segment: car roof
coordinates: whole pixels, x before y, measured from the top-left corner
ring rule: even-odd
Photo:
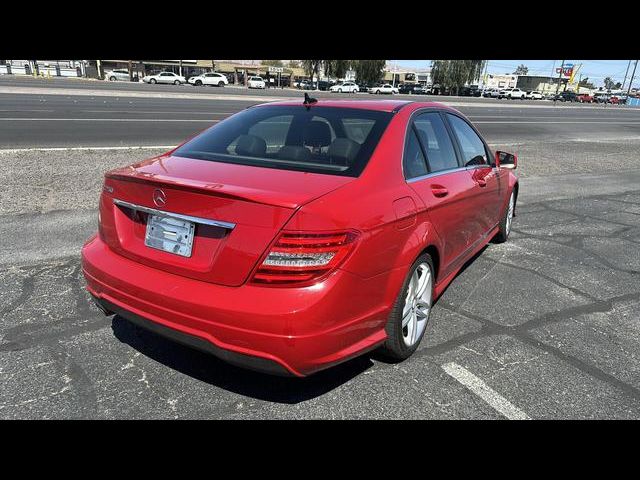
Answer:
[[[426,108],[430,107],[454,111],[456,110],[440,102],[419,102],[407,100],[330,100],[318,99],[317,103],[312,104],[311,109],[315,106],[322,107],[345,108],[349,108],[390,112],[397,110],[409,104],[411,104],[415,109],[420,108]],[[272,105],[287,106],[302,106],[303,98],[300,99],[266,103],[256,105],[256,107],[263,107]]]

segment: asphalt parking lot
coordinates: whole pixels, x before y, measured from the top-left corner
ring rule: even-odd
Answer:
[[[104,317],[89,301],[80,269],[79,248],[96,229],[98,196],[103,171],[157,154],[227,115],[258,101],[214,89],[185,98],[146,96],[145,91],[73,86],[73,92],[53,93],[61,85],[37,86],[42,92],[27,92],[0,78],[0,233],[2,244],[0,262],[0,418],[226,418],[249,419],[282,418],[477,418],[481,419],[640,418],[640,110],[621,107],[555,106],[538,102],[507,103],[446,99],[473,120],[492,145],[519,154],[520,194],[512,235],[506,244],[490,244],[467,265],[434,306],[424,340],[415,356],[400,364],[389,364],[373,353],[305,379],[271,377],[233,367],[207,355],[164,340],[117,317]],[[190,89],[168,86],[167,92]]]

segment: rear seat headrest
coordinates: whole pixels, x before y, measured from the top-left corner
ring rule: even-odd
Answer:
[[[301,161],[311,161],[311,153],[309,149],[301,146],[297,146],[285,145],[278,151],[277,157],[281,159]]]
[[[250,156],[259,157],[265,156],[266,152],[266,144],[265,140],[260,137],[253,135],[241,135],[238,139],[235,151],[238,155]]]
[[[331,163],[349,166],[352,164],[357,155],[360,148],[360,144],[348,138],[336,138],[329,147],[328,152]]]
[[[311,120],[306,126],[304,132],[304,144],[313,147],[324,147],[331,144],[331,130],[327,122],[316,120]]]

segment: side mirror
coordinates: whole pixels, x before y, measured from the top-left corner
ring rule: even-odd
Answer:
[[[511,169],[517,169],[517,155],[501,151],[495,151],[495,163],[496,167],[500,168]]]

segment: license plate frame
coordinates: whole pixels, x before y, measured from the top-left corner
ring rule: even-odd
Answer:
[[[170,216],[149,213],[147,216],[147,222],[145,236],[145,246],[152,248],[174,255],[186,257],[191,257],[193,247],[195,232],[195,223],[185,220]]]

